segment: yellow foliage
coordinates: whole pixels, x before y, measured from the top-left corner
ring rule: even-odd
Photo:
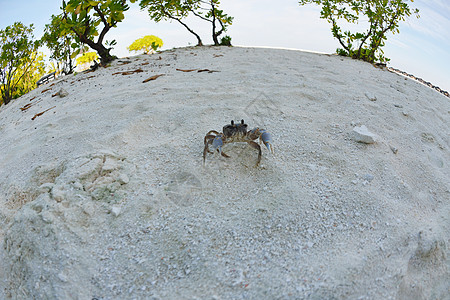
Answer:
[[[77,71],[83,71],[89,68],[92,62],[95,60],[99,59],[99,57],[97,53],[95,52],[88,52],[84,53],[76,59]]]
[[[144,37],[139,39],[138,39],[131,44],[127,49],[130,51],[135,51],[144,50],[144,53],[147,54],[151,52],[155,51],[163,46],[163,42],[159,37],[152,35],[148,35]]]
[[[80,65],[90,63],[99,58],[98,54],[95,52],[86,52],[88,53],[84,53],[79,57],[76,60],[77,65]]]

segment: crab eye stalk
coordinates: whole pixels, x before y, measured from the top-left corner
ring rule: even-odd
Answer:
[[[242,118],[241,123],[242,124],[244,124],[244,120]]]
[[[234,125],[234,120],[231,120],[231,125]]]

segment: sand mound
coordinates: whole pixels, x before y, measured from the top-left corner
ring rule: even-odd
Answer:
[[[41,87],[0,109],[0,298],[25,299],[298,299],[448,299],[449,282],[450,194],[450,103],[446,97],[414,81],[362,62],[335,56],[284,50],[243,48],[203,47],[177,49],[150,56],[143,55],[115,61],[109,68],[62,78]],[[257,151],[246,144],[227,144],[224,149],[231,159],[208,153],[204,167],[202,159],[204,135],[210,130],[219,130],[232,119],[245,120],[249,127],[266,128],[274,138],[275,156],[263,149],[261,165],[255,169]]]

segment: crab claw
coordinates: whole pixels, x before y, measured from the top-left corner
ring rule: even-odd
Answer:
[[[222,153],[222,148],[223,144],[222,137],[219,135],[217,135],[214,139],[212,145],[212,146],[214,150],[218,150],[221,155]]]
[[[273,141],[270,133],[263,129],[261,129],[260,132],[262,133],[260,137],[260,138],[267,148],[272,154],[274,154],[274,150],[272,144],[271,144]]]

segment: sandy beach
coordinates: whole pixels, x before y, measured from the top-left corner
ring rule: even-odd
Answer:
[[[152,55],[142,55],[118,59],[109,67],[59,78],[0,108],[0,299],[449,299],[450,265],[450,103],[447,97],[415,81],[364,62],[338,56],[278,49],[227,47],[176,48]],[[222,131],[223,125],[242,120],[251,128],[265,128],[273,137],[274,155],[262,146],[262,162],[256,168],[257,151],[245,143],[226,144],[223,149],[231,158],[209,153],[203,165],[204,136],[210,130]]]

